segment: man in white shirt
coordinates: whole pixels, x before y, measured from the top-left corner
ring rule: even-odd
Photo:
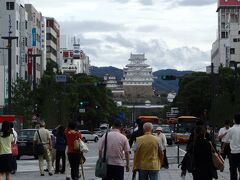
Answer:
[[[166,168],[167,170],[168,168],[169,167],[167,158],[166,154],[167,140],[165,134],[164,135],[162,127],[157,127],[156,131],[157,133],[157,135],[156,135],[159,141],[159,142],[162,146],[164,155],[163,159],[163,163],[162,167]]]
[[[232,128],[231,127],[226,135],[226,140],[230,142],[230,147],[231,151],[230,158],[230,180],[237,180],[238,178],[237,169],[240,169],[240,113],[236,113],[238,114],[235,114],[234,119],[235,123]]]
[[[221,155],[225,161],[226,156],[227,157],[228,157],[229,160],[231,151],[230,146],[230,141],[226,139],[226,136],[230,128],[230,121],[228,120],[226,120],[224,124],[224,127],[223,127],[219,130],[218,137],[221,143]]]

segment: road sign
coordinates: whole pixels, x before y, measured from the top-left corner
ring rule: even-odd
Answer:
[[[85,113],[85,109],[81,109],[80,107],[79,112],[80,113]]]
[[[56,82],[66,82],[67,80],[67,79],[66,75],[56,75],[55,78]]]

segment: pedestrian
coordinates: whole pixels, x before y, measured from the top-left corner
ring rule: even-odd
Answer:
[[[230,155],[230,180],[236,180],[238,179],[237,168],[239,171],[240,167],[240,113],[236,113],[234,117],[234,123],[233,127],[231,127],[226,135],[226,141],[229,141],[230,143],[231,154]],[[225,147],[225,142],[223,146]],[[239,178],[240,180],[240,177]]]
[[[156,131],[157,133],[157,135],[156,135],[158,139],[160,144],[162,145],[163,149],[163,154],[164,154],[162,167],[166,168],[167,170],[169,167],[168,161],[166,153],[166,148],[168,144],[167,145],[167,140],[165,134],[164,135],[162,127],[157,127]]]
[[[221,143],[221,155],[225,161],[226,157],[229,159],[230,159],[231,150],[230,147],[230,141],[226,139],[226,136],[230,128],[230,121],[228,120],[226,120],[224,124],[224,128],[223,126],[219,131],[218,136],[219,140]],[[230,167],[230,164],[229,165]]]
[[[13,141],[12,128],[11,130],[10,122],[6,121],[5,120],[2,124],[2,128],[0,138],[0,178],[1,180],[4,175],[6,176],[6,180],[10,180],[10,173],[12,170],[12,157],[11,144]]]
[[[132,135],[130,136],[129,143],[130,147],[132,147],[133,143],[137,142],[136,141],[136,138],[140,136],[144,135],[143,128],[143,124],[144,124],[142,120],[141,119],[137,119],[136,122],[137,126],[137,130],[133,131]]]
[[[192,173],[193,175],[193,180],[212,180],[214,176],[213,175],[214,171],[214,167],[212,159],[212,146],[210,141],[205,138],[206,133],[206,129],[202,126],[198,126],[195,128],[193,144],[193,148],[192,153],[193,151],[194,164],[194,168]]]
[[[37,144],[42,143],[44,147],[44,154],[42,155],[38,155],[39,167],[41,177],[42,176],[44,176],[44,159],[46,159],[48,168],[48,173],[51,177],[53,175],[52,170],[52,159],[51,155],[52,145],[51,136],[49,130],[45,129],[46,124],[45,123],[42,119],[39,123],[39,129],[37,129],[34,135],[33,144],[33,148],[35,148],[35,144]]]
[[[159,173],[161,162],[162,164],[163,156],[163,148],[161,144],[159,142],[156,136],[152,135],[152,131],[153,127],[152,123],[146,122],[143,126],[144,135],[137,138],[136,142],[133,149],[134,149],[135,153],[134,158],[134,170],[137,170],[139,173],[139,180],[148,180],[146,179],[154,180],[158,180]]]
[[[77,126],[75,121],[70,121],[68,125],[68,129],[66,130],[65,131],[65,136],[67,144],[68,149],[67,147],[68,152],[67,153],[69,162],[71,169],[71,178],[74,180],[78,180],[80,177],[79,170],[80,162],[83,156],[83,155],[81,152],[77,151],[74,150],[74,141],[80,139],[82,139],[82,136],[80,132],[76,130]]]
[[[62,173],[60,174],[64,174],[65,170],[65,154],[66,144],[64,134],[64,127],[61,125],[60,125],[52,131],[53,134],[56,138],[55,148],[56,150],[56,159],[55,170],[55,174]],[[60,168],[60,159],[62,162],[61,167],[61,171]]]
[[[12,169],[11,174],[15,174],[17,170],[17,155],[12,153]],[[12,122],[10,122],[10,126],[12,130],[13,138],[13,140],[12,145],[17,146],[17,141],[18,135],[14,128],[14,123]]]
[[[124,168],[126,165],[126,171],[128,172],[130,168],[129,165],[129,152],[130,150],[129,143],[126,137],[121,132],[122,125],[120,121],[116,120],[113,124],[112,129],[111,131],[107,133],[107,144],[106,148],[107,166],[107,177],[102,180],[123,180],[124,178]],[[106,135],[103,135],[99,142],[99,158],[103,157],[104,148],[105,144],[105,139]],[[124,156],[126,160],[126,164],[125,166],[124,160]]]

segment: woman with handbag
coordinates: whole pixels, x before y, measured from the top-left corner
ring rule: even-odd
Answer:
[[[74,149],[74,142],[82,138],[82,136],[80,132],[76,130],[76,124],[73,120],[72,122],[69,122],[67,130],[65,130],[65,136],[68,149],[68,151],[67,153],[69,162],[71,169],[71,178],[74,180],[78,180],[80,176],[79,171],[80,162],[82,155],[82,153],[81,152]]]
[[[195,128],[193,144],[193,150],[194,164],[194,168],[192,173],[193,175],[193,180],[212,180],[214,176],[216,179],[216,171],[213,164],[212,157],[212,149],[211,145],[208,140],[205,139],[205,135],[206,131],[204,127],[203,126],[199,126]]]
[[[2,177],[5,173],[6,179],[6,180],[10,180],[10,173],[12,170],[12,155],[11,144],[13,141],[13,139],[12,130],[10,126],[10,122],[6,121],[5,120],[2,124],[2,131],[0,137],[0,179],[2,179]]]

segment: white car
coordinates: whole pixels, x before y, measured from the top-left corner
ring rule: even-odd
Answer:
[[[79,130],[82,135],[82,139],[84,142],[91,141],[97,142],[99,138],[98,135],[97,135],[93,133],[88,130]]]

